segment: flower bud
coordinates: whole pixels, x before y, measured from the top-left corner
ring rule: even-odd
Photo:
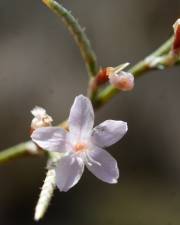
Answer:
[[[31,126],[32,131],[38,128],[43,127],[47,127],[52,125],[52,121],[53,121],[52,117],[47,114],[45,109],[44,109],[40,107],[36,106],[31,112],[31,114],[35,117],[32,119]]]
[[[134,85],[134,76],[130,73],[122,71],[118,72],[120,73],[114,73],[109,76],[109,82],[116,88],[123,91],[129,91],[133,89]]]
[[[175,54],[180,54],[180,19],[176,19],[178,20],[174,23],[173,27],[174,29],[174,39],[173,43],[172,50]]]

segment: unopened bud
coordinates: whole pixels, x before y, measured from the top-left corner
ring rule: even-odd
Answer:
[[[174,30],[174,39],[173,43],[172,50],[175,54],[180,54],[180,19],[177,19],[173,26]]]
[[[42,127],[46,127],[51,126],[53,121],[52,117],[47,114],[45,109],[37,106],[32,110],[31,109],[31,114],[35,117],[32,119],[31,126],[32,131],[38,128]]]
[[[123,91],[129,91],[133,89],[134,85],[134,76],[130,73],[122,71],[118,72],[120,73],[115,73],[110,75],[109,78],[109,82],[116,88]]]

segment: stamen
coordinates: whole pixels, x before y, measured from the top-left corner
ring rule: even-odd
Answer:
[[[86,159],[89,165],[92,166],[92,163],[99,165],[97,166],[102,166],[101,163],[98,162],[91,157],[88,153],[87,151],[86,155]]]
[[[76,152],[82,152],[86,150],[87,149],[87,145],[84,143],[77,143],[77,145],[76,143],[74,147]]]

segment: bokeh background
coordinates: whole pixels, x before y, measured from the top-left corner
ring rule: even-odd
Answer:
[[[98,180],[87,171],[79,183],[67,193],[56,191],[46,216],[39,224],[46,225],[167,225],[180,225],[180,99],[180,68],[177,67],[163,71],[152,72],[137,80],[134,92],[120,94],[99,111],[96,114],[96,124],[106,119],[120,119],[129,122],[129,131],[123,140],[109,149],[113,155],[118,161],[121,173],[120,182],[116,185],[108,185]],[[87,76],[85,68],[77,47],[61,21],[42,4],[40,0],[16,0],[12,1],[0,0],[0,150],[28,139],[31,119],[30,111],[35,105],[44,106],[57,124],[68,116],[69,109],[75,96],[81,93],[86,94]],[[147,55],[169,37],[172,31],[172,25],[180,14],[180,0],[174,0],[110,0],[93,0],[89,1],[85,0],[61,1],[79,20],[82,26],[84,26],[98,57],[98,62],[103,66],[117,65],[127,61],[133,64]],[[33,220],[34,209],[45,174],[46,160],[42,157],[36,157],[16,160],[0,166],[0,225],[31,225],[36,224]]]

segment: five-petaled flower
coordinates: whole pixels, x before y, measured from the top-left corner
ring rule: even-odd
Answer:
[[[62,158],[58,162],[56,166],[56,183],[60,191],[67,191],[77,183],[81,177],[84,170],[84,165],[98,178],[107,183],[117,183],[117,179],[119,178],[119,171],[116,160],[106,151],[102,148],[112,145],[121,139],[127,131],[127,123],[122,121],[108,120],[105,121],[93,129],[94,121],[94,113],[92,105],[89,99],[82,95],[78,95],[75,99],[70,111],[68,122],[69,126],[69,132],[59,127],[45,127],[36,129],[31,136],[32,140],[40,147],[48,151],[52,151],[64,153]]]

